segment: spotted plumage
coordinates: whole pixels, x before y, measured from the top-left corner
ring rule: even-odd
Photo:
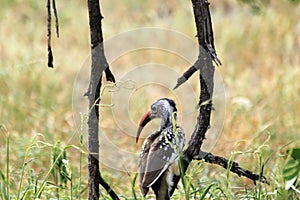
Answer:
[[[177,109],[174,101],[169,99],[164,98],[158,100],[151,105],[151,110],[147,112],[141,121],[137,136],[137,140],[142,129],[150,120],[156,117],[161,117],[161,122],[160,129],[147,137],[143,144],[139,162],[139,179],[142,192],[144,196],[148,193],[149,188],[151,187],[156,195],[156,199],[170,199],[169,192],[173,184],[173,175],[179,175],[177,161],[182,151],[185,144],[185,136],[183,131],[177,124],[177,118],[176,113]]]

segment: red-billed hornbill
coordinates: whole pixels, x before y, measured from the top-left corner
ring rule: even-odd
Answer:
[[[172,99],[162,98],[156,101],[151,105],[151,109],[146,113],[140,122],[137,133],[136,142],[138,141],[140,134],[145,125],[154,118],[161,118],[160,129],[149,136],[144,141],[140,155],[138,167],[139,175],[140,187],[143,194],[145,197],[151,186],[156,196],[156,200],[165,200],[170,199],[170,190],[173,185],[173,176],[176,175],[176,176],[180,175],[177,161],[182,151],[185,144],[185,136],[183,131],[177,124],[177,110],[175,102]]]

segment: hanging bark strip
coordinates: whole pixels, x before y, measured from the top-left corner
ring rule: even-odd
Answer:
[[[52,0],[52,6],[55,19],[55,23],[56,33],[57,38],[59,38],[59,27],[58,16],[56,6],[55,0]]]
[[[51,0],[47,0],[47,6],[46,4],[47,12],[47,38],[48,56],[48,67],[52,68],[54,67],[53,62],[53,55],[51,45]],[[56,33],[58,39],[59,36],[59,29],[58,18],[56,6],[55,0],[52,0],[52,8],[54,13],[55,21]]]
[[[106,74],[109,72],[106,79],[113,81],[115,80],[112,73],[110,72],[108,64],[104,54],[103,40],[102,29],[102,25],[101,21],[103,18],[100,11],[100,7],[99,0],[87,0],[88,6],[89,20],[91,40],[91,61],[92,59],[91,68],[90,81],[88,89],[85,95],[88,96],[89,102],[88,130],[88,148],[89,150],[88,161],[89,181],[88,179],[89,196],[89,200],[99,200],[99,183],[103,186],[111,197],[113,199],[119,199],[118,197],[109,185],[105,181],[101,176],[99,165],[99,141],[98,137],[99,121],[99,111],[100,95],[102,76],[102,72],[106,70]]]
[[[47,10],[47,39],[48,55],[48,67],[54,68],[53,67],[53,56],[51,46],[51,1],[49,0],[47,0],[47,6],[46,4]]]
[[[175,89],[185,82],[189,78],[198,70],[200,71],[199,78],[200,83],[199,112],[196,125],[188,146],[183,155],[181,160],[183,173],[185,173],[190,163],[193,159],[198,160],[203,160],[206,162],[219,165],[240,176],[244,176],[256,182],[256,181],[267,182],[265,177],[262,174],[258,175],[252,172],[239,167],[238,163],[230,161],[224,158],[202,151],[201,147],[205,138],[205,134],[210,127],[210,122],[211,112],[213,108],[212,98],[213,94],[214,80],[213,82],[215,68],[213,62],[213,60],[218,67],[221,63],[217,56],[214,46],[214,39],[208,0],[192,0],[192,3],[197,33],[199,48],[199,54],[198,59],[193,66],[190,67],[182,76],[178,78],[176,86],[173,88]],[[181,177],[179,176],[174,178],[174,184],[171,191],[171,195],[173,194]]]

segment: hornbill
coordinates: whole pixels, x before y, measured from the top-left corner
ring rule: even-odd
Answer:
[[[150,109],[144,116],[140,122],[136,138],[136,143],[137,143],[141,132],[145,125],[154,118],[161,118],[160,128],[146,138],[142,146],[138,166],[139,179],[141,191],[144,196],[148,193],[150,186],[155,194],[157,200],[166,200],[170,199],[170,191],[173,184],[173,177],[180,175],[178,164],[178,159],[182,151],[185,144],[185,135],[182,129],[177,124],[177,110],[175,102],[173,100],[166,98],[160,98],[152,104]]]

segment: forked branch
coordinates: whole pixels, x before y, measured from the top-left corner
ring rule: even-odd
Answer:
[[[88,90],[85,95],[88,96],[89,102],[88,130],[88,147],[89,151],[88,160],[89,178],[88,182],[89,188],[89,200],[99,200],[99,184],[105,188],[112,199],[117,200],[119,199],[115,192],[113,190],[102,177],[100,172],[99,163],[99,141],[98,137],[99,121],[99,111],[100,95],[102,76],[103,71],[105,71],[107,79],[111,81],[115,80],[113,75],[109,69],[109,68],[104,52],[102,29],[102,25],[101,21],[103,18],[100,11],[100,5],[99,0],[88,0],[89,22],[90,27],[91,43],[91,57],[92,59],[90,79]]]
[[[200,71],[199,77],[200,89],[199,106],[200,108],[196,126],[190,140],[187,148],[184,152],[181,160],[182,172],[185,173],[189,165],[192,160],[203,160],[206,162],[219,165],[240,176],[244,176],[256,182],[256,181],[267,182],[266,178],[262,174],[260,175],[254,173],[248,170],[241,168],[238,163],[226,159],[209,153],[203,152],[201,149],[207,131],[210,127],[210,122],[211,112],[213,108],[213,104],[212,100],[214,83],[214,73],[215,69],[213,62],[213,60],[218,67],[221,63],[217,56],[214,45],[214,39],[208,0],[191,0],[192,2],[193,9],[197,33],[199,48],[199,55],[197,60],[194,65],[189,68],[182,76],[178,78],[177,83],[174,89],[178,87],[191,77],[196,71]],[[181,177],[182,176],[178,176],[173,179],[174,183],[171,192],[172,195]]]

